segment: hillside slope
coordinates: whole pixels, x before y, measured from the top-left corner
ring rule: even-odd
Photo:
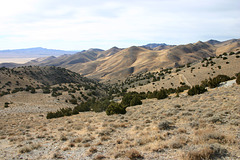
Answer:
[[[141,72],[155,70],[162,68],[172,67],[176,67],[184,64],[191,63],[206,57],[215,56],[213,49],[214,47],[210,45],[206,44],[202,42],[199,42],[195,44],[183,45],[170,48],[172,49],[154,50],[150,50],[145,48],[139,47],[134,46],[123,50],[111,56],[104,59],[99,59],[93,62],[89,62],[85,64],[77,64],[67,67],[69,69],[82,74],[93,78],[110,79],[126,77],[131,74],[135,74]]]
[[[27,66],[24,67],[19,67],[11,69],[5,68],[0,68],[0,92],[11,92],[16,88],[26,88],[26,86],[30,86],[36,88],[40,88],[46,86],[60,85],[62,84],[69,83],[73,83],[84,86],[90,86],[87,88],[96,87],[93,87],[99,83],[95,81],[84,77],[77,73],[71,71],[64,68],[49,66],[44,67],[34,66],[35,67],[30,66],[26,67]],[[100,87],[100,86],[102,85],[97,86]]]
[[[192,63],[204,59],[202,58],[212,57],[227,52],[238,51],[240,48],[240,39],[232,40],[221,42],[212,40],[207,42],[199,42],[192,44],[174,46],[162,45],[157,46],[160,47],[166,46],[168,48],[157,49],[154,44],[144,48],[140,47],[133,46],[125,49],[118,52],[113,55],[107,57],[103,57],[94,61],[91,61],[84,64],[79,63],[66,67],[69,69],[87,76],[92,78],[96,78],[104,80],[113,79],[120,79],[125,78],[131,74],[135,74],[147,71],[160,70],[160,68],[178,67],[184,65],[188,63]],[[150,48],[154,46],[156,48]]]
[[[1,136],[0,141],[0,159],[102,159],[132,159],[135,157],[141,157],[148,160],[173,160],[180,159],[184,160],[197,159],[208,159],[209,157],[221,159],[240,159],[239,147],[240,101],[240,86],[234,85],[226,88],[218,88],[197,96],[187,96],[183,94],[178,97],[173,96],[163,100],[144,100],[142,105],[135,106],[127,108],[127,113],[123,115],[117,115],[107,116],[106,113],[83,112],[77,115],[64,117],[55,119],[46,119],[45,116],[48,111],[57,110],[56,106],[63,107],[63,103],[57,101],[46,97],[31,97],[37,102],[27,101],[19,95],[0,97],[1,101],[9,100],[13,102],[9,108],[0,107],[0,132]],[[25,95],[26,99],[31,96]],[[49,102],[47,106],[45,102]]]
[[[149,91],[160,90],[162,87],[167,88],[175,88],[180,87],[183,83],[191,86],[199,84],[206,79],[212,78],[218,75],[226,75],[230,77],[234,77],[236,73],[240,72],[239,64],[240,60],[240,52],[236,52],[235,54],[231,53],[226,54],[218,56],[219,57],[205,58],[204,60],[200,61],[177,68],[174,68],[166,70],[160,70],[153,72],[148,72],[140,74],[133,75],[128,77],[123,83],[123,87],[129,88],[129,91],[145,92]]]

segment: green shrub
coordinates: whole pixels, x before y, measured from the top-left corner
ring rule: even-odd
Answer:
[[[188,91],[188,95],[192,96],[197,94],[201,94],[207,91],[208,90],[204,88],[206,87],[202,86],[196,85],[194,86],[190,89]]]
[[[148,91],[147,94],[147,98],[149,99],[153,98],[156,98],[157,91],[153,91],[153,92]]]
[[[62,109],[55,111],[57,112],[49,112],[47,113],[47,117],[46,118],[48,119],[57,118],[65,116],[71,116],[73,114],[73,110],[70,108],[60,108]]]
[[[125,107],[120,104],[113,102],[108,106],[107,110],[106,108],[106,113],[107,115],[120,114],[125,114],[126,112],[126,107]]]
[[[90,111],[91,110],[90,106],[92,105],[92,102],[88,101],[86,102],[84,102],[74,108],[75,112],[78,111],[79,112],[83,112]]]
[[[177,93],[183,92],[185,90],[191,89],[189,88],[191,87],[185,84],[183,82],[182,85],[183,86],[177,87],[176,92]]]
[[[5,101],[4,107],[7,108],[8,108],[10,103],[6,102]]]
[[[49,94],[50,93],[50,89],[48,88],[44,88],[42,89],[44,94]]]
[[[20,91],[23,91],[23,88],[16,88],[12,90],[12,93],[16,93]]]
[[[37,92],[36,91],[35,88],[32,87],[30,92],[33,94]]]
[[[240,85],[240,74],[237,75],[236,83],[239,85]]]
[[[123,96],[122,101],[121,103],[126,106],[130,106],[130,103],[133,97],[132,97],[131,93],[127,93]]]
[[[212,79],[210,78],[208,82],[208,87],[213,88],[218,87],[221,82],[223,82],[227,81],[231,79],[229,76],[223,75],[219,75],[217,76]]]
[[[130,102],[130,106],[141,105],[142,103],[141,98],[137,96],[134,96],[132,100]]]
[[[100,112],[105,111],[110,104],[110,103],[109,99],[101,99],[101,100],[94,103],[91,107],[92,110],[96,112]]]
[[[62,95],[62,93],[55,91],[53,91],[51,95],[54,97],[56,97]]]
[[[123,95],[125,96],[123,96],[121,104],[124,106],[132,106],[142,104],[141,99],[147,98],[146,97],[146,95],[144,94],[140,94],[136,92],[130,92],[125,94]]]
[[[168,97],[167,93],[165,89],[161,89],[157,94],[157,97],[155,98],[160,99],[164,99]]]
[[[52,112],[48,112],[46,118],[49,119],[56,118],[55,114]]]
[[[73,98],[68,101],[72,104],[77,104],[77,99],[75,98]]]

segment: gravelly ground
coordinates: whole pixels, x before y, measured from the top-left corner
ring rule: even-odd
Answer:
[[[210,154],[206,150],[211,148],[219,154],[213,154],[215,159],[240,159],[240,98],[240,86],[234,85],[233,86],[218,88],[203,94],[190,97],[183,93],[178,97],[172,96],[171,98],[163,100],[157,100],[153,99],[144,101],[143,105],[128,108],[126,115],[118,115],[108,116],[104,113],[95,113],[91,112],[78,114],[73,116],[49,120],[45,118],[47,111],[56,110],[62,103],[57,101],[48,99],[49,103],[36,101],[34,105],[29,103],[21,102],[23,104],[18,106],[12,97],[6,97],[15,104],[6,109],[1,108],[0,113],[0,159],[100,159],[104,157],[107,159],[127,159],[131,158],[134,149],[145,159],[187,159],[189,155],[205,152],[206,154]]]

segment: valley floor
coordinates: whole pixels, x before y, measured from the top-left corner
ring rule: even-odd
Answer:
[[[32,60],[37,59],[35,58],[1,58],[0,61],[0,63],[17,63],[21,64],[26,63]]]
[[[44,104],[37,100],[34,106],[15,105],[8,108],[0,107],[0,159],[87,159],[133,159],[135,158],[169,160],[186,159],[240,159],[240,86],[236,84],[232,86],[217,88],[209,91],[201,95],[189,96],[182,94],[178,97],[174,96],[163,100],[144,100],[142,105],[127,108],[127,113],[124,115],[117,115],[107,116],[105,112],[99,113],[90,112],[82,113],[73,116],[54,119],[46,119],[47,107],[43,111]],[[14,97],[7,97],[15,104]],[[59,106],[60,102],[52,102]],[[37,106],[39,112],[35,111]],[[1,101],[5,97],[1,97]],[[49,111],[53,110],[50,107]]]

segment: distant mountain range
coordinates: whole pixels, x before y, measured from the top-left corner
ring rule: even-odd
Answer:
[[[225,52],[235,52],[240,50],[240,39],[234,39],[230,40],[221,42],[216,40],[211,40],[204,42],[191,43],[184,45],[168,45],[164,43],[158,44],[149,44],[142,46],[134,46],[127,48],[121,48],[113,47],[108,50],[103,50],[94,48],[86,50],[73,54],[62,55],[58,57],[53,56],[49,56],[44,58],[39,58],[31,61],[20,66],[26,65],[51,66],[57,66],[66,68],[91,78],[96,78],[102,80],[125,78],[129,75],[147,71],[153,71],[158,70],[161,68],[177,67],[185,64],[190,63],[201,60],[204,58],[216,56]],[[9,63],[0,64],[0,66],[10,67],[14,67],[19,66],[19,64]]]
[[[66,51],[62,50],[48,49],[40,47],[35,47],[37,48],[18,49],[10,50],[0,50],[0,58],[36,58],[50,56],[59,56],[65,54],[73,54],[79,51]]]

